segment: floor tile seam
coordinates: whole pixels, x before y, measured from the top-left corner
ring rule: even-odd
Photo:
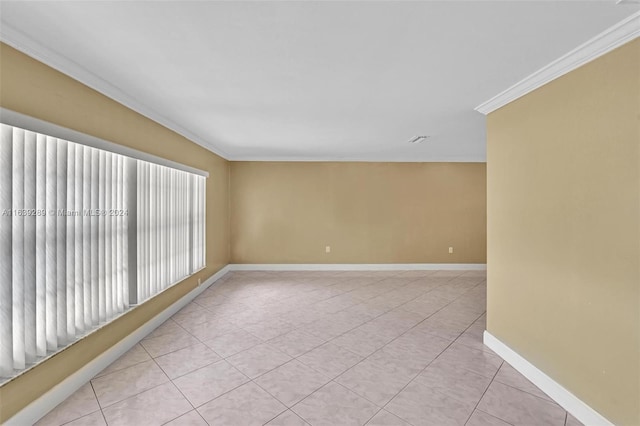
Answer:
[[[421,294],[406,302],[399,305],[395,308],[394,309],[398,308],[416,300],[416,299],[425,295],[437,289],[442,287],[447,284],[450,280],[443,283],[438,286],[426,291],[425,291]],[[454,299],[438,310],[438,311],[443,308],[447,306],[457,299]]]
[[[277,414],[273,417],[268,420],[264,423],[263,422],[263,426],[266,425],[273,420],[285,412],[289,410],[290,410],[287,406],[283,404],[283,405],[285,408],[286,409],[282,411]]]
[[[107,424],[105,415],[104,414],[102,410],[102,407],[98,398],[95,390],[91,381],[90,379],[87,384],[91,387],[91,388],[93,395],[98,406],[97,410],[75,418],[70,420],[62,424],[66,424],[81,418],[87,415],[95,413],[96,411],[100,411],[101,414],[105,422],[105,424]],[[64,401],[57,405],[58,406],[69,399],[68,398]]]
[[[289,409],[289,407],[261,386],[253,379],[247,377],[249,380],[231,390],[212,399],[198,406],[201,407],[206,404],[215,400],[226,394],[238,389],[242,386],[249,384],[247,383],[252,383],[257,386],[262,390],[279,402],[285,409],[277,414],[272,418],[271,418],[266,422],[264,424],[268,423],[277,417],[281,414]],[[195,410],[202,418],[202,416],[196,407]],[[208,425],[209,423],[203,418]],[[257,378],[261,376],[255,377]]]
[[[360,395],[354,392],[350,389],[339,383],[334,380],[336,379],[332,379],[310,394],[305,397],[288,409],[295,412],[294,409],[297,406],[301,404],[306,400],[311,397],[315,394],[320,391],[328,385],[332,383],[336,384],[344,389],[348,392],[351,392],[355,394],[360,398],[362,398]],[[376,407],[378,407],[378,405],[372,402],[365,398],[364,399],[368,402],[372,404]],[[302,416],[298,416],[305,420]]]
[[[197,368],[187,373],[181,375],[172,379],[170,378],[168,379],[172,381],[184,376],[195,371],[208,366],[217,362],[224,361],[228,358],[241,352],[245,351],[245,349],[232,355],[229,355],[229,357],[224,357],[217,352],[203,341],[194,336],[193,336],[198,342],[198,343],[180,348],[162,355],[157,356],[156,358],[152,357],[151,358],[167,377],[169,377],[160,364],[156,360],[156,359],[191,347],[200,344],[204,345],[208,349],[219,357],[219,359]],[[255,345],[248,349],[252,349]],[[212,339],[206,339],[209,340],[214,340]]]
[[[417,377],[421,374],[439,357],[455,342],[455,339],[454,339],[432,360],[416,375],[401,389],[381,408],[386,409],[387,405],[394,399],[412,383],[414,382]],[[434,390],[434,392],[441,393]],[[404,418],[402,419],[406,421]]]
[[[197,340],[215,353],[223,359],[225,359],[238,353],[242,352],[247,349],[249,349],[261,343],[257,343],[257,344],[252,346],[249,348],[243,349],[237,352],[226,357],[223,356],[214,349],[207,344],[206,341],[209,341],[214,340],[218,338],[232,333],[236,331],[229,331],[231,332],[224,333],[211,339],[201,340],[196,337]],[[251,334],[251,336],[260,339],[250,333],[243,330],[240,330],[245,332],[246,333]],[[175,352],[177,351],[172,351]]]
[[[168,337],[172,336],[173,333],[169,333],[159,336],[155,336],[148,339],[143,339],[139,341],[141,347],[144,343],[154,339],[159,339],[162,337],[168,338]],[[187,336],[192,337],[196,337],[188,331],[184,329],[183,330]],[[173,337],[179,338],[180,336],[184,336],[184,334],[180,333],[178,335]],[[148,350],[147,353],[151,354]]]
[[[434,288],[420,295],[419,295],[412,299],[396,307],[384,312],[379,315],[368,320],[363,323],[359,324],[359,325],[352,328],[339,335],[334,337],[334,338],[324,342],[316,347],[316,348],[340,336],[349,332],[358,327],[367,323],[399,307],[400,306],[409,302],[416,299],[418,297],[429,292],[430,291],[434,290],[436,288]],[[442,309],[447,306],[451,303],[456,300],[460,297],[462,296],[462,294],[457,298],[453,300],[442,308],[435,312],[413,326],[400,335],[393,339],[389,342],[386,344],[388,344],[405,334],[427,319],[434,314],[438,312]],[[258,376],[253,379],[247,377],[249,381],[253,382],[254,383],[264,390],[264,389],[255,382],[255,380],[263,375],[269,373],[267,372],[273,371],[273,369],[263,373],[259,376]],[[199,407],[200,407],[205,404],[214,400],[227,393],[232,391],[233,390],[237,389],[237,387],[233,389],[220,395],[215,398],[204,403],[198,406]],[[351,389],[349,389],[337,382],[334,380],[341,376],[344,372],[340,374],[340,375],[333,379],[331,381],[343,387],[348,390],[353,392]],[[302,400],[295,404],[296,405],[301,402],[305,399],[312,395],[314,393],[323,388],[326,384],[319,388],[311,394],[306,397]],[[414,377],[405,387],[409,385],[423,370],[427,368],[430,363],[427,366],[421,370],[421,372],[414,376]],[[186,330],[185,330],[186,332],[194,337],[201,343],[205,344],[205,346],[209,347],[202,341],[196,337],[194,336]],[[359,305],[357,304],[353,305],[352,305],[341,310],[336,312],[336,313],[341,312],[354,306]],[[313,350],[313,349],[310,350],[302,354],[297,357],[292,357],[292,359],[296,359],[297,361],[297,358]],[[363,360],[362,360],[350,368],[352,368],[356,365],[363,361],[373,354],[373,353],[367,357],[363,358]],[[382,295],[394,290],[396,289],[390,289],[389,291],[379,294],[378,296]],[[380,411],[384,409],[384,407],[381,407],[374,415],[374,416]],[[184,328],[184,327],[176,321],[173,321],[180,326],[183,330]],[[441,353],[445,351],[451,344],[449,344]],[[229,363],[231,366],[237,370],[233,364]],[[213,349],[209,348],[210,349],[219,356],[221,356],[220,355],[216,353]],[[383,278],[377,281],[376,282],[382,281],[385,278]],[[277,400],[282,404],[282,401],[279,401],[277,398],[273,397]],[[327,300],[331,298],[331,297],[327,298],[322,300]],[[262,342],[265,343],[269,341],[267,340]],[[151,357],[154,361],[155,363],[155,358]],[[221,358],[225,360],[227,359],[223,357],[222,357]],[[375,405],[377,408],[377,404],[374,403],[374,407]],[[286,404],[283,404],[283,406],[287,407]],[[156,361],[156,365],[157,365],[162,369],[157,363]],[[247,383],[246,382],[241,385],[239,386],[241,386]],[[265,392],[266,392],[271,395],[270,393],[265,390]],[[368,399],[363,397],[364,399],[368,401]],[[341,294],[344,294],[349,293],[347,292],[343,293]],[[276,338],[281,336],[277,336],[273,338]],[[169,380],[173,383],[173,382],[170,378]],[[189,400],[190,405],[192,405],[193,406],[190,401]],[[219,361],[214,361],[213,363],[220,361],[218,360]],[[451,279],[447,281],[447,282],[452,280]],[[344,348],[342,349],[349,350],[345,348]],[[295,414],[297,415],[298,414],[294,412],[294,414]],[[418,281],[416,280],[418,279],[414,280],[412,281]],[[240,373],[244,375],[241,371]],[[274,369],[279,367],[280,366],[274,368]],[[225,333],[223,334],[227,334],[229,333]],[[374,351],[374,353],[376,352],[378,351]],[[361,355],[355,354],[359,356]],[[399,394],[402,390],[399,392],[398,392]],[[397,396],[397,394],[393,396]],[[441,284],[444,285],[445,283]],[[307,364],[302,363],[305,365]],[[355,393],[358,395],[356,392],[353,393]],[[371,400],[370,402],[373,403]],[[277,414],[280,415],[281,413]],[[377,296],[373,296],[376,297],[378,297]],[[244,330],[245,332],[247,331],[245,330]],[[314,371],[316,371],[315,368]],[[369,418],[368,422],[370,420]],[[203,308],[206,309],[208,308]],[[207,321],[202,321],[205,322]],[[282,333],[285,334],[287,333]],[[194,345],[189,345],[192,346]],[[183,349],[185,348],[180,348]],[[174,352],[176,351],[171,351]],[[286,361],[289,362],[291,361]],[[301,362],[303,361],[298,361]],[[387,405],[386,403],[385,406]],[[372,284],[374,284],[373,282]],[[334,295],[333,297],[335,297]],[[317,301],[316,303],[318,303]],[[201,306],[200,304],[199,306]],[[292,329],[291,331],[293,331]],[[316,337],[315,335],[314,337]],[[270,340],[272,340],[271,338]],[[179,348],[178,350],[180,350]],[[241,350],[240,352],[242,352]],[[349,352],[351,352],[350,350]],[[210,365],[209,363],[208,365]],[[132,396],[134,396],[133,394]],[[271,421],[270,419],[269,421]],[[466,329],[465,330],[466,332]],[[254,346],[255,348],[255,345]],[[146,349],[145,350],[146,352]],[[164,373],[164,370],[163,371]],[[188,399],[187,400],[188,402]],[[197,409],[196,410],[197,412]],[[199,415],[199,412],[198,413]],[[104,413],[103,414],[104,416]]]
[[[273,348],[273,349],[278,351],[291,358],[285,362],[279,365],[264,372],[253,378],[250,377],[241,371],[231,362],[226,359],[225,360],[226,362],[239,372],[246,377],[251,381],[252,381],[266,374],[295,359],[289,355],[275,348]],[[236,355],[254,348],[255,346],[254,347],[244,350],[233,355]]]
[[[292,408],[301,402],[305,399],[325,386],[333,380],[330,380],[320,386],[308,395],[297,401],[293,405],[289,406],[278,398],[278,397],[274,395],[267,389],[258,383],[256,380],[274,370],[274,369],[268,372],[261,375],[251,380],[255,385],[259,387],[276,400],[286,408],[283,412],[289,410],[293,411]],[[314,370],[312,370],[316,373],[323,374]],[[274,418],[282,414],[282,412],[277,415]],[[293,413],[297,416],[300,417],[297,413]],[[268,421],[265,424],[274,419],[273,418]],[[306,366],[310,369],[311,367]],[[280,366],[275,368],[282,367]]]
[[[258,383],[257,381],[255,380],[263,376],[259,376],[251,380],[251,382],[255,384],[257,386],[276,400],[286,408],[285,412],[286,411],[292,408],[286,404],[273,394],[267,389]],[[273,420],[274,419],[270,419],[269,421]],[[297,403],[297,401],[296,404],[292,404],[294,405],[298,404]],[[267,422],[265,424],[269,422],[267,420]]]
[[[146,362],[152,361],[160,369],[162,373],[168,381],[172,381],[171,380],[160,366],[150,354],[146,350],[142,345],[140,345],[151,358],[148,360],[142,361],[137,363],[112,372],[98,377],[92,377],[89,381],[93,390],[99,405],[102,408],[106,408],[118,402],[115,402],[104,407],[103,407],[98,398],[93,383],[93,379],[101,379],[109,376],[115,373],[121,372],[128,368],[134,367]],[[165,382],[154,386],[150,388],[134,394],[137,395],[145,391],[156,387],[162,384],[167,383]],[[128,399],[128,397],[124,399]]]
[[[370,417],[369,417],[363,425],[365,426],[375,417],[382,411],[385,409],[377,407],[380,408]]]
[[[456,300],[457,299],[455,299],[450,302],[432,313],[420,321],[400,335],[395,339],[391,340],[393,341],[407,333],[427,320],[436,314],[444,309]],[[473,323],[473,322],[461,333],[460,334],[464,333]],[[483,315],[480,315],[476,320],[481,316]],[[399,305],[398,307],[402,306],[403,305]],[[453,340],[455,341],[457,338]],[[419,297],[421,296],[416,296]],[[416,299],[411,299],[414,300]],[[411,301],[407,302],[408,303]]]
[[[442,310],[449,306],[461,297],[462,297],[462,294],[461,294],[436,311],[428,317],[423,320],[424,321]],[[464,330],[461,334],[462,334],[468,330],[476,321],[486,313],[486,308],[483,313],[476,317],[476,319],[469,324]]]
[[[558,403],[554,401],[544,397],[539,396],[528,391],[504,382],[494,378],[492,382],[494,381],[500,384],[519,391],[525,393],[538,399],[544,402],[552,404],[558,407],[562,408]],[[503,365],[505,362],[507,361],[503,361]]]
[[[202,339],[198,337],[194,334],[189,333],[201,343],[206,345],[203,340],[208,340],[212,340],[225,335],[230,334],[239,330],[242,331],[246,331],[237,326],[234,324],[230,324],[234,326],[233,327],[239,329],[237,330],[230,330],[222,333],[214,337],[205,339]]]
[[[226,360],[222,358],[217,360],[196,368],[173,378],[169,377],[169,380],[173,383],[174,381],[186,376],[192,373],[201,369],[205,368],[222,361]],[[167,376],[168,378],[168,374],[163,370]],[[182,392],[178,387],[178,391],[179,389],[182,394]],[[162,369],[160,365],[158,366]],[[177,387],[177,385],[173,384]]]
[[[466,425],[473,414],[473,411],[475,411],[483,398],[491,385],[494,382],[495,378],[500,370],[500,369],[504,363],[504,361],[503,360],[493,376],[489,382],[489,383],[485,389],[475,405],[475,406],[465,422],[465,426]],[[505,420],[501,418],[493,415],[492,416],[504,421]]]
[[[100,406],[102,411],[103,411],[112,407],[117,404],[127,400],[134,397],[138,396],[143,393],[151,390],[171,382],[170,378],[169,380],[162,383],[157,384],[130,395],[125,398],[111,403],[103,406],[98,399],[98,402]],[[97,394],[96,397],[97,399]]]
[[[192,343],[194,344],[189,344],[185,346],[173,349],[168,352],[157,355],[155,357],[152,355],[147,351],[147,352],[153,361],[154,360],[163,356],[171,354],[189,347],[196,345],[197,343]],[[198,343],[201,343],[207,345],[194,336],[190,336],[192,337],[198,341]],[[145,362],[147,361],[142,361]]]
[[[240,384],[220,394],[215,397],[208,400],[198,405],[197,406],[189,401],[194,408],[199,414],[199,409],[205,405],[229,393],[250,382],[252,380],[243,374],[247,380]]]
[[[492,352],[488,352],[482,349],[475,347],[474,347],[469,344],[461,342],[458,342],[458,340],[462,335],[462,334],[456,338],[455,341],[458,345],[460,345],[464,346],[469,349],[472,349],[477,350],[491,354],[495,354],[495,352],[491,351]],[[480,344],[483,344],[481,341]]]
[[[297,357],[293,358],[307,367],[310,368],[315,371],[326,376],[325,373],[324,373],[313,366],[308,364],[303,361],[305,360],[299,359],[299,358],[314,350],[310,350],[304,354],[302,354]],[[348,352],[356,356],[361,357],[361,355],[355,353],[341,346],[334,344],[335,345]],[[344,373],[344,371],[336,376],[330,379],[333,380]],[[359,362],[348,368],[346,369],[348,370],[362,361],[359,361]],[[327,343],[331,343],[328,341],[323,344],[323,345]]]
[[[197,409],[194,408],[194,409],[182,414],[163,423],[162,422],[162,426],[166,425],[175,420],[187,414],[192,411],[196,413],[207,425],[209,424],[201,415],[197,410]]]
[[[147,362],[153,359],[153,358],[149,357],[151,358],[143,361],[139,361],[125,367],[119,368],[117,369],[101,375],[99,373],[95,376],[90,379],[90,380],[99,379],[106,377],[114,373],[120,372],[125,369],[136,366],[145,362]]]
[[[406,331],[390,341],[381,347],[359,361],[358,362],[341,373],[332,380],[334,380],[343,375],[347,371],[355,367],[366,360],[370,357],[376,353],[380,351],[385,347],[401,337],[419,325],[423,321],[421,321]],[[424,369],[426,369],[429,364],[434,361],[438,357],[436,357],[425,367],[415,376],[413,378],[407,385],[417,377],[417,375],[421,374]],[[349,349],[345,348],[338,344],[334,343],[344,349],[356,355],[361,357],[361,355],[348,350]],[[455,340],[455,338],[447,347],[440,352],[441,353],[445,351]],[[430,317],[428,317],[423,320],[424,321]],[[434,315],[437,311],[431,315]],[[335,338],[340,337],[339,335]],[[370,362],[375,362],[374,360]]]
[[[163,325],[168,321],[170,320],[180,328],[184,330],[186,332],[190,334],[186,329],[180,325],[177,321],[173,320],[173,316],[171,316],[171,317],[157,327],[142,338],[139,342],[140,343],[144,342],[146,340],[165,336],[173,334],[171,333],[173,332],[169,332],[158,335],[157,336],[149,337],[155,330]]]
[[[477,409],[473,411],[477,411],[482,412],[482,413],[497,419],[512,426],[517,426],[512,423],[505,420],[501,418],[487,412],[479,408],[475,408]]]
[[[264,426],[266,425],[273,420],[284,413],[284,412],[289,411],[295,416],[305,423],[305,424],[310,425],[308,422],[290,408],[286,408],[288,409],[284,411],[277,416],[265,423],[262,425]]]
[[[192,408],[193,409],[195,409],[196,408],[186,396],[179,387],[175,384],[173,380],[170,380],[170,381],[172,385],[183,397],[189,404]],[[178,417],[180,417],[179,415]]]
[[[69,420],[59,424],[59,425],[56,426],[64,426],[69,424],[75,421],[94,414],[100,412],[101,415],[104,419],[104,414],[100,408],[91,412]],[[105,420],[105,425],[106,423],[106,418]]]
[[[269,341],[282,336],[292,331],[296,330],[295,328],[271,338],[264,340],[259,336],[241,327],[240,328],[240,329],[250,334],[254,337],[260,340],[261,340],[262,343],[266,343],[269,342]]]
[[[371,400],[367,397],[361,394],[357,391],[353,389],[352,389],[345,385],[337,381],[337,380],[342,374],[341,375],[336,377],[331,381],[339,385],[351,392],[355,394],[359,397],[374,405],[376,408],[383,409],[379,404]]]
[[[305,355],[307,353],[312,351],[325,344],[329,342],[324,340],[321,343],[302,353],[296,356],[294,356],[277,348],[275,348],[286,354],[294,359],[296,359],[301,356]],[[312,337],[317,338],[316,336],[310,335]],[[271,340],[277,339],[279,336]],[[267,343],[271,341],[268,341],[264,343]]]
[[[453,344],[462,345],[469,349],[472,349],[477,351],[481,351],[480,349],[472,348],[457,342],[457,339],[467,331],[479,318],[483,316],[486,312],[480,315],[466,328],[449,344],[446,349],[441,352],[432,362],[439,358],[441,354]],[[480,374],[465,367],[460,367],[464,370],[479,376],[487,377]],[[498,372],[504,362],[500,357],[496,355],[497,358],[501,360],[501,362]],[[494,378],[496,373],[497,375],[497,370],[494,376]]]
[[[179,313],[178,311],[177,313],[173,315],[168,319],[170,319],[186,332],[186,333],[191,334],[178,320],[173,319],[174,316]],[[205,319],[205,320],[197,322],[190,324],[196,326],[207,322],[211,319]],[[216,314],[203,306],[201,310],[207,311],[208,313]],[[172,333],[167,333],[159,336],[154,336],[155,339],[155,337],[159,337],[170,334]]]

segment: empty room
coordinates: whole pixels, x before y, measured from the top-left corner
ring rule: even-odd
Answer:
[[[640,0],[560,1],[149,1],[0,1],[0,424],[11,426],[105,425],[352,426],[640,426]]]

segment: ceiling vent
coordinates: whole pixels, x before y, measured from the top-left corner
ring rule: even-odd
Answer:
[[[426,141],[430,136],[416,136],[414,137],[408,141],[408,143],[413,144],[418,144]]]

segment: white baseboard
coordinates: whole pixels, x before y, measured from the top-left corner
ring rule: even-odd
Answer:
[[[404,264],[232,264],[228,265],[231,271],[382,271],[405,270],[486,270],[486,264],[464,264],[452,263],[436,264],[426,263],[422,264],[416,263],[408,263]]]
[[[581,422],[586,425],[593,426],[612,426],[614,425],[603,416],[536,367],[487,331],[484,331],[483,340],[484,344],[491,349],[502,358],[555,401],[557,403]]]
[[[194,299],[197,296],[225,275],[231,268],[227,265],[200,285],[151,319],[113,346],[94,359],[10,418],[4,425],[11,426],[18,426],[33,424],[66,399],[105,368],[129,350],[155,329]]]

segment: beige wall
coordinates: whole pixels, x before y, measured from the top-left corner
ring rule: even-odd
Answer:
[[[205,269],[75,344],[0,388],[0,424],[5,420],[69,375],[140,326],[182,296],[197,286],[197,278],[206,279],[229,262],[228,192],[229,162],[173,132],[4,44],[0,44],[0,106],[145,152],[204,170],[210,173],[207,185],[207,233],[206,238],[207,256]]]
[[[334,163],[231,162],[231,258],[233,263],[486,263],[486,181],[484,163],[362,163],[338,162]],[[448,254],[449,246],[454,246],[454,254]],[[325,246],[331,246],[331,253],[325,253]]]
[[[498,338],[607,418],[619,425],[640,425],[640,132],[640,40],[636,40],[554,81],[489,115],[488,120],[488,330]]]

